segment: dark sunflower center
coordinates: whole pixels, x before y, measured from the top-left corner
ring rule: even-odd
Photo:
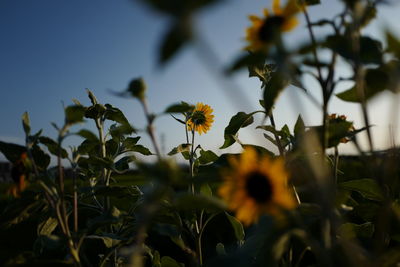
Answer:
[[[260,203],[264,203],[270,200],[272,196],[272,188],[271,184],[268,179],[265,175],[259,172],[253,172],[249,174],[247,178],[245,187],[248,195],[253,198],[256,202]]]
[[[259,39],[262,41],[268,42],[273,40],[276,34],[279,32],[280,28],[283,24],[285,19],[281,16],[271,16],[266,19],[260,29],[258,34]]]
[[[201,125],[205,123],[206,121],[206,117],[204,113],[205,112],[200,111],[196,111],[192,114],[191,118],[192,122],[196,125]]]

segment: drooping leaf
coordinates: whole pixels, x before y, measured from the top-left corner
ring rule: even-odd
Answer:
[[[92,132],[90,130],[82,129],[76,133],[76,135],[80,136],[90,141],[96,142],[98,141],[98,137]]]
[[[250,53],[242,56],[235,60],[231,67],[227,70],[227,74],[230,74],[236,71],[246,67],[248,68],[252,68],[252,66],[263,66],[265,63],[266,57],[264,54],[260,53]]]
[[[38,145],[34,145],[31,150],[32,156],[39,171],[41,171],[46,170],[49,165],[51,160],[50,156],[43,151]]]
[[[201,149],[200,152],[200,157],[198,159],[200,164],[203,165],[208,164],[217,160],[218,158],[218,157],[215,153],[210,150],[205,150]]]
[[[120,109],[117,108],[109,104],[105,104],[106,109],[105,114],[105,118],[119,123],[123,125],[129,125],[129,123],[125,116]]]
[[[360,49],[359,51],[359,55],[356,55],[353,47],[352,40],[348,36],[336,35],[331,35],[326,38],[325,46],[330,49],[337,53],[344,58],[354,62],[359,59],[361,63],[366,64],[380,64],[382,61],[382,44],[377,40],[371,38],[367,36],[361,36],[359,45]]]
[[[137,145],[131,146],[130,151],[135,152],[137,152],[141,154],[146,156],[153,155],[153,153],[146,147],[142,145],[138,144]]]
[[[66,158],[68,157],[68,153],[65,149],[60,147],[57,142],[50,138],[45,136],[40,136],[39,139],[40,143],[41,143],[46,146],[50,153],[56,156],[60,155],[62,158]]]
[[[366,70],[365,76],[365,80],[364,84],[365,84],[364,90],[365,94],[365,99],[367,100],[371,98],[380,92],[384,91],[384,90],[388,89],[390,81],[387,71],[383,68],[372,68]],[[357,92],[356,86],[354,86],[347,90],[335,95],[339,98],[344,101],[351,102],[360,102]]]
[[[219,148],[221,149],[226,148],[230,146],[236,142],[235,137],[240,128],[243,128],[253,123],[254,119],[253,120],[253,115],[258,112],[258,111],[247,114],[243,112],[239,112],[230,119],[229,125],[225,128],[224,133],[224,140],[225,138],[224,144]]]
[[[170,105],[165,111],[165,113],[180,113],[191,112],[193,109],[194,108],[193,105],[191,105],[185,102],[181,102],[181,103]]]
[[[26,152],[26,148],[23,146],[11,143],[8,143],[0,141],[0,152],[11,162],[16,162],[20,157],[22,153]]]
[[[163,38],[162,45],[161,43],[159,58],[159,62],[163,64],[170,60],[172,57],[176,55],[178,51],[182,49],[188,42],[191,38],[190,24],[189,20],[182,20],[184,21],[179,21],[174,24],[167,32]]]
[[[288,84],[288,80],[283,74],[279,72],[275,72],[271,77],[268,83],[265,84],[263,95],[264,105],[266,114],[270,113],[275,103],[275,102],[279,95],[285,88]]]
[[[168,154],[170,156],[174,155],[178,153],[186,152],[190,151],[191,145],[192,144],[186,143],[182,144],[181,144],[178,146],[173,148]]]
[[[355,191],[361,194],[363,197],[371,200],[380,201],[384,200],[384,197],[382,192],[379,186],[375,180],[371,179],[359,179],[357,180],[353,180],[340,183],[339,186],[344,189],[348,190]]]

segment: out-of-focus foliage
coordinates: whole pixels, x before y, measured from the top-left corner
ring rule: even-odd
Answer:
[[[198,144],[197,136],[212,128],[214,119],[213,108],[203,103],[176,102],[154,114],[146,96],[147,86],[142,78],[134,78],[124,91],[116,94],[130,99],[143,107],[146,123],[144,127],[134,126],[119,108],[100,101],[88,90],[89,106],[77,101],[64,108],[65,116],[61,124],[52,123],[57,132],[55,137],[46,136],[41,130],[35,132],[27,111],[21,116],[26,145],[0,142],[0,151],[11,164],[10,181],[0,184],[0,262],[2,266],[322,266],[397,266],[400,262],[400,187],[399,150],[395,148],[383,151],[375,150],[367,109],[368,100],[386,90],[397,94],[399,83],[400,40],[389,31],[384,42],[364,34],[363,28],[372,22],[379,10],[380,0],[342,0],[343,12],[315,22],[308,12],[311,6],[325,3],[317,0],[288,0],[284,3],[274,0],[271,13],[265,12],[264,17],[252,16],[247,41],[251,51],[243,52],[226,70],[232,76],[238,69],[248,68],[250,78],[259,78],[261,90],[260,107],[253,111],[238,111],[230,119],[223,133],[224,142],[218,151],[209,150],[206,144]],[[170,24],[162,41],[159,52],[160,65],[164,65],[184,46],[196,41],[193,25],[196,13],[222,1],[212,0],[177,0],[173,1],[143,0],[145,4],[170,18]],[[284,90],[299,90],[322,108],[320,124],[307,126],[300,113],[294,125],[276,126],[275,117],[282,116],[273,109]],[[154,125],[159,116],[170,116],[172,127],[182,127],[186,138],[172,147],[167,155],[161,154]],[[357,129],[350,118],[327,112],[336,108],[331,103],[333,97],[360,105],[365,124]],[[302,46],[289,50],[282,36],[291,30],[305,30],[310,36]],[[266,143],[257,145],[240,137],[242,128],[264,135]],[[320,99],[311,94],[304,82],[306,75],[314,78],[321,91]],[[353,156],[341,156],[338,149],[344,143],[353,143],[360,153]],[[369,148],[362,151],[357,138],[361,131],[368,136]],[[348,65],[350,70],[346,77],[337,77],[338,63]],[[75,146],[66,148],[64,140],[72,136],[82,138]],[[337,85],[343,81],[351,82],[351,88],[337,93]],[[237,143],[245,152],[225,153]],[[325,35],[316,37],[315,28],[326,27]],[[305,16],[305,25],[297,25],[299,15]],[[142,144],[143,137],[151,141],[150,149]]]

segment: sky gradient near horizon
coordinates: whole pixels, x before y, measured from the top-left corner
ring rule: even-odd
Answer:
[[[143,129],[145,122],[139,103],[132,99],[125,99],[114,96],[109,92],[124,90],[131,79],[142,76],[148,84],[148,99],[153,112],[159,113],[171,104],[182,100],[193,103],[202,102],[209,104],[214,109],[215,122],[210,132],[198,139],[206,149],[211,149],[219,154],[236,150],[237,146],[221,151],[217,148],[223,144],[223,131],[232,116],[239,111],[249,112],[258,109],[257,103],[261,93],[258,80],[254,78],[249,79],[245,70],[225,80],[211,71],[196,47],[190,46],[183,49],[173,60],[162,68],[156,63],[159,43],[170,22],[168,18],[152,11],[140,1],[124,0],[110,2],[106,0],[87,1],[47,0],[36,1],[22,0],[2,0],[0,4],[0,93],[0,140],[22,144],[24,140],[21,119],[22,112],[29,111],[33,132],[43,128],[45,135],[55,138],[56,133],[49,122],[61,123],[63,119],[62,101],[68,106],[74,98],[89,106],[85,88],[90,88],[102,103],[109,103],[120,108],[135,127]],[[262,15],[262,8],[271,8],[271,1],[265,0],[226,0],[217,5],[203,11],[196,16],[196,30],[215,52],[223,66],[228,66],[240,53],[245,44],[243,39],[245,28],[250,25],[247,15],[252,14]],[[291,128],[300,112],[308,125],[316,125],[321,121],[320,114],[296,89],[290,88],[279,99],[275,110],[278,126],[287,123]],[[395,98],[389,92],[373,99],[369,106],[375,135],[379,136],[376,147],[383,148],[387,145],[386,137],[392,106],[388,101]],[[365,31],[382,40],[382,30],[388,27],[400,36],[399,2],[393,1],[391,6],[382,6],[378,13],[378,20]],[[184,141],[184,129],[169,116],[164,116],[156,121],[158,137],[163,140],[165,153]],[[359,128],[363,126],[359,108],[356,104],[348,104],[336,99],[331,103],[330,112],[346,114]],[[311,18],[334,15],[339,9],[339,1],[321,0],[322,5],[310,7]],[[290,47],[300,45],[308,37],[301,17],[300,26],[287,36]],[[232,102],[226,92],[233,83],[249,100]],[[239,134],[245,143],[265,143],[261,133],[256,136],[245,129]],[[151,147],[148,138],[142,133],[143,143]],[[93,129],[92,123],[88,122],[81,127]],[[76,138],[70,142],[77,145],[80,139]],[[345,153],[352,150],[344,148]]]

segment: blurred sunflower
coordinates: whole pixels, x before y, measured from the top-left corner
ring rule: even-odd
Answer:
[[[291,30],[297,26],[298,22],[297,18],[294,16],[301,10],[298,5],[296,0],[288,0],[285,7],[281,8],[280,5],[280,0],[274,0],[272,8],[273,14],[270,15],[268,9],[264,9],[264,18],[261,18],[255,15],[250,15],[249,18],[253,24],[248,28],[246,30],[246,39],[249,44],[245,49],[254,52],[267,51],[269,46],[274,40],[276,35],[282,32],[286,32]]]
[[[275,216],[279,215],[283,209],[292,209],[297,205],[295,199],[287,186],[288,175],[285,170],[283,161],[280,159],[273,160],[268,157],[263,157],[259,158],[256,151],[251,148],[246,148],[244,152],[241,154],[240,159],[234,158],[230,158],[230,164],[232,168],[224,174],[225,181],[219,189],[219,195],[227,202],[229,209],[236,211],[236,217],[246,225],[249,225],[258,221],[260,215],[266,213]]]
[[[188,119],[187,122],[188,129],[192,131],[192,130],[196,131],[200,134],[205,133],[209,130],[211,126],[214,121],[214,115],[212,115],[213,109],[208,105],[206,105],[202,103],[197,103],[194,109],[191,114],[190,114]]]
[[[22,192],[26,189],[27,185],[27,180],[28,172],[26,166],[29,162],[28,163],[29,160],[26,152],[25,151],[15,163],[14,161],[11,171],[11,176],[14,182],[14,184],[10,186],[10,187],[7,192],[7,194],[12,195],[15,197],[19,197]]]

